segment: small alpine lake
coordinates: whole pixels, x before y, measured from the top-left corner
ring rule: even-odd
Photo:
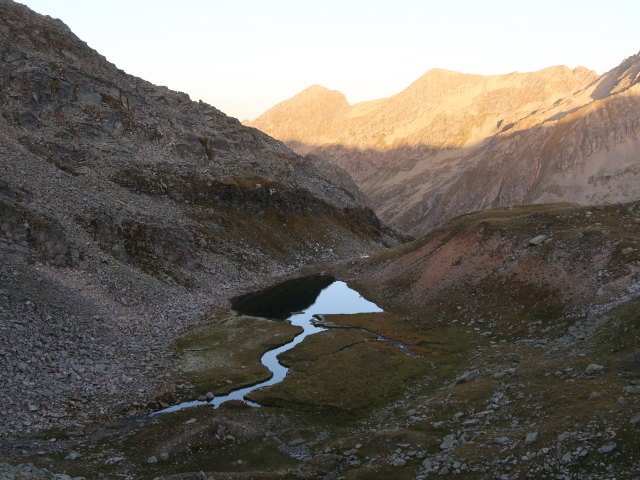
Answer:
[[[172,406],[161,411],[163,413],[175,411],[194,406],[210,404],[215,408],[230,400],[239,400],[251,406],[261,406],[249,400],[245,396],[258,389],[283,382],[290,369],[278,360],[278,356],[292,349],[309,336],[326,330],[328,326],[324,326],[314,316],[324,315],[372,313],[383,311],[377,305],[367,300],[345,283],[329,276],[315,275],[286,281],[261,291],[248,294],[232,299],[232,308],[241,315],[260,317],[287,322],[302,329],[292,340],[285,344],[269,350],[262,355],[260,361],[271,373],[268,379],[242,388],[236,389],[225,395],[218,395],[209,401],[189,401]],[[377,336],[377,340],[388,341],[385,337]]]

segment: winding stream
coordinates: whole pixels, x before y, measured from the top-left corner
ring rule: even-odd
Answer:
[[[232,308],[242,314],[265,317],[277,320],[284,320],[301,327],[303,331],[286,344],[264,353],[259,361],[271,371],[272,375],[269,379],[250,386],[235,390],[225,395],[218,396],[210,401],[198,401],[184,402],[167,408],[156,413],[171,412],[194,406],[210,404],[217,409],[222,403],[232,400],[240,400],[251,406],[261,406],[244,398],[247,394],[257,389],[276,384],[284,380],[289,370],[276,359],[282,353],[291,349],[303,341],[306,337],[327,329],[315,324],[314,314],[348,314],[378,312],[383,311],[377,305],[365,299],[356,291],[348,287],[346,283],[327,276],[313,276],[288,281],[265,290],[232,299]]]

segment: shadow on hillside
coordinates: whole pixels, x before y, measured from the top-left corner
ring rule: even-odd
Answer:
[[[626,59],[618,66],[605,74],[594,91],[591,97],[595,100],[601,100],[609,96],[616,86],[620,84],[623,76],[633,76],[632,84],[637,83],[640,72],[640,61],[639,63],[637,54]],[[626,90],[630,85],[620,90],[621,91]]]
[[[635,112],[640,111],[640,96],[614,96],[594,107],[586,106],[583,115],[565,116],[565,121],[558,123],[545,122],[529,129],[495,134],[481,142],[460,148],[438,148],[426,145],[397,147],[384,150],[354,148],[343,145],[310,145],[290,141],[287,145],[295,151],[301,148],[344,168],[372,200],[374,208],[380,217],[406,233],[418,236],[458,215],[479,209],[535,203],[545,194],[544,202],[552,198],[574,202],[581,194],[570,181],[583,174],[585,159],[618,143],[637,138],[640,133],[640,123]],[[626,163],[638,168],[618,172],[618,176],[635,174],[640,167],[640,159],[631,149]],[[616,171],[612,165],[606,165],[611,174],[602,174],[602,182],[616,182]],[[561,188],[550,181],[555,174],[568,177],[567,186]],[[621,200],[625,192],[613,191],[610,201]],[[600,95],[609,88],[603,80]],[[593,183],[593,189],[607,187]],[[611,71],[611,79],[621,74]]]

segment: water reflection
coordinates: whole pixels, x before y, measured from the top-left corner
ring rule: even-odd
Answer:
[[[209,403],[216,408],[223,403],[232,400],[240,400],[251,406],[260,406],[243,398],[249,393],[257,389],[281,382],[286,376],[289,369],[281,364],[277,358],[280,354],[293,348],[308,336],[326,329],[313,324],[313,316],[317,314],[347,314],[377,312],[383,311],[377,305],[365,299],[356,291],[348,287],[345,282],[337,281],[333,277],[317,275],[287,281],[262,291],[245,295],[232,299],[233,309],[242,314],[290,321],[290,323],[301,327],[303,331],[290,342],[263,354],[261,361],[272,373],[271,378],[260,383],[233,391],[226,395],[215,397],[211,402],[191,401],[170,407],[157,413],[176,411],[185,408]]]
[[[242,314],[282,320],[288,319],[292,313],[302,311],[314,303],[322,291],[336,280],[332,276],[316,275],[286,281],[261,291],[251,293],[233,298],[231,302],[232,308]]]

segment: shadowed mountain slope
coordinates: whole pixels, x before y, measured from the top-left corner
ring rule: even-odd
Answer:
[[[210,105],[191,101],[188,96],[125,74],[79,39],[60,21],[41,16],[12,1],[0,0],[0,310],[2,369],[3,432],[40,429],[63,423],[76,404],[93,416],[137,406],[136,401],[149,396],[169,375],[171,364],[169,346],[176,332],[197,321],[210,308],[224,304],[230,293],[250,285],[259,285],[309,263],[338,260],[362,254],[396,241],[392,233],[383,227],[345,175],[333,170],[340,187],[318,172],[330,170],[321,160],[305,160],[276,140],[229,117]],[[28,410],[25,405],[39,405],[38,410]]]

